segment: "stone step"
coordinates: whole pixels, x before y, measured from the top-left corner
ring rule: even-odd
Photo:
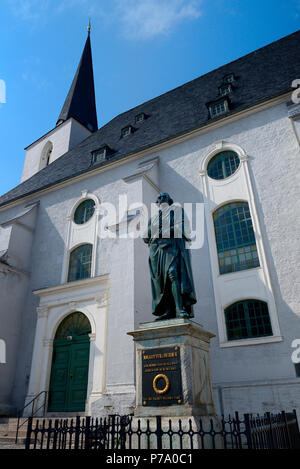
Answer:
[[[0,433],[4,432],[8,430],[8,423],[0,423]]]
[[[0,436],[0,442],[3,443],[15,443],[15,435],[11,436]],[[22,436],[22,437],[18,437],[17,444],[24,445],[26,440],[27,439]]]

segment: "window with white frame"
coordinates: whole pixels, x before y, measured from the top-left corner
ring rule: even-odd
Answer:
[[[228,112],[228,105],[227,100],[223,100],[225,101],[221,101],[211,104],[210,103],[209,109],[211,117],[212,118],[216,117],[225,113]]]
[[[228,340],[238,340],[252,338],[271,336],[273,335],[269,312],[267,303],[259,300],[248,299],[246,300],[236,302],[225,309],[225,320]]]
[[[91,277],[92,252],[92,244],[85,244],[76,248],[71,251],[69,261],[68,278],[68,282],[85,279]]]
[[[222,97],[223,96],[230,94],[232,90],[232,87],[230,83],[226,83],[228,84],[224,84],[219,87],[219,93]]]
[[[232,202],[221,207],[214,212],[213,217],[218,255],[219,269],[221,275],[224,274],[254,268],[260,266],[255,238],[249,206],[247,202]]]

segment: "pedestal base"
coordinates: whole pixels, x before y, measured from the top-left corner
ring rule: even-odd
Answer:
[[[127,333],[133,337],[136,344],[136,381],[137,385],[136,406],[134,414],[137,418],[159,416],[169,418],[184,417],[188,419],[192,417],[209,416],[215,417],[215,410],[213,402],[209,360],[209,349],[210,339],[215,335],[205,330],[200,324],[188,319],[175,319],[140,324],[139,330]]]

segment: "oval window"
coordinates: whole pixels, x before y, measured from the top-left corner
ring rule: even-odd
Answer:
[[[214,156],[210,161],[208,165],[207,170],[208,176],[214,179],[219,180],[224,179],[232,175],[238,168],[240,163],[240,159],[236,153],[232,151],[223,151]]]
[[[87,199],[80,204],[75,211],[74,216],[74,222],[77,224],[83,224],[87,222],[93,215],[95,210],[95,204],[94,200],[91,199]]]

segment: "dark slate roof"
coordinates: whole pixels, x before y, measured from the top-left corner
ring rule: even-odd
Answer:
[[[233,93],[229,96],[230,106],[229,115],[287,92],[291,89],[291,82],[300,75],[300,30],[284,38],[217,69],[160,96],[138,106],[116,117],[71,150],[21,184],[4,195],[0,199],[0,206],[17,199],[36,192],[88,171],[98,166],[109,164],[108,160],[93,166],[91,162],[91,152],[105,145],[109,146],[114,152],[109,158],[116,160],[141,150],[148,148],[197,128],[203,127],[213,121],[209,117],[207,104],[218,98],[218,87],[222,84],[224,76],[233,72],[236,79]],[[131,135],[121,138],[121,129],[131,124],[135,130]],[[135,115],[144,112],[147,118],[141,124],[135,124]]]
[[[81,59],[68,94],[63,106],[57,122],[65,121],[72,117],[74,118],[90,130],[95,132],[98,128],[94,84],[90,34],[88,35],[82,55]]]

